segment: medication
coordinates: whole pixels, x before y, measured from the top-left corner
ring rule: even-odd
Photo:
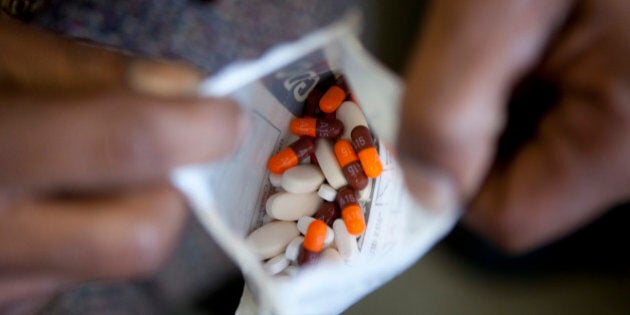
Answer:
[[[309,164],[302,164],[304,165],[299,165],[285,171],[281,180],[281,185],[284,190],[291,193],[308,193],[317,191],[320,186],[324,181],[325,178],[319,167]]]
[[[333,221],[340,217],[341,217],[341,212],[339,208],[336,203],[330,202],[324,202],[319,209],[313,216],[313,218],[324,221],[327,225],[332,227]]]
[[[285,251],[286,247],[295,237],[300,236],[295,222],[281,221],[274,221],[263,226],[252,232],[245,240],[247,244],[256,255],[262,260],[268,259],[278,255]]]
[[[309,224],[297,261],[298,265],[312,264],[317,262],[324,246],[325,241],[328,227],[323,221],[319,220],[315,220]]]
[[[316,117],[320,116],[322,113],[319,107],[319,102],[324,93],[324,92],[316,87],[309,93],[306,99],[302,114],[303,116]]]
[[[272,186],[275,187],[280,187],[281,185],[282,179],[282,175],[271,173],[269,175],[269,180]]]
[[[371,195],[371,191],[374,180],[370,178],[369,177],[368,184],[363,190],[357,191],[357,198],[359,202],[364,202],[368,201]]]
[[[320,167],[329,185],[334,189],[338,189],[348,184],[346,179],[337,161],[333,148],[333,144],[327,139],[320,138],[316,140],[316,145],[315,154]]]
[[[329,185],[324,183],[319,188],[317,194],[323,199],[327,201],[332,202],[334,201],[336,197],[337,191]]]
[[[362,190],[368,185],[368,178],[365,174],[350,142],[342,139],[338,141],[334,146],[335,155],[345,177],[348,183],[356,190]]]
[[[322,251],[322,252],[320,256],[320,261],[323,262],[334,264],[340,264],[344,262],[344,260],[340,254],[336,249],[332,248],[327,248]]]
[[[298,231],[303,234],[306,235],[308,231],[308,229],[311,223],[317,221],[315,218],[307,216],[303,216],[298,220],[297,225]],[[334,232],[331,227],[327,227],[327,231],[325,236],[324,245],[325,246],[327,246],[333,243],[334,239]]]
[[[345,99],[348,95],[348,89],[346,83],[341,76],[334,85],[330,86],[326,92],[321,96],[319,103],[319,108],[325,113],[330,113],[335,112]]]
[[[359,254],[358,246],[357,241],[355,236],[351,235],[348,231],[344,222],[342,219],[337,219],[333,224],[333,230],[335,233],[335,245],[339,253],[343,259],[347,262],[351,262],[357,258]]]
[[[296,261],[301,247],[303,242],[304,238],[303,236],[299,236],[295,238],[288,244],[288,245],[285,251],[285,256],[289,261],[294,262]]]
[[[268,215],[277,220],[291,221],[295,221],[304,216],[312,216],[320,207],[323,202],[316,192],[301,194],[297,194],[286,192],[279,192],[269,197],[266,203],[266,211]]]
[[[365,220],[362,210],[359,205],[354,190],[349,188],[344,188],[338,192],[337,197],[337,201],[342,213],[342,218],[347,229],[348,233],[356,236],[362,234],[365,230],[366,227]]]
[[[352,144],[358,155],[362,167],[366,175],[371,178],[376,178],[381,174],[383,169],[378,152],[375,146],[369,129],[365,126],[360,125],[355,127],[351,132]]]
[[[315,148],[315,144],[312,138],[304,136],[300,138],[289,146],[270,158],[268,162],[268,169],[275,174],[281,174],[288,169],[294,166],[314,152]]]
[[[344,127],[340,120],[332,118],[318,118],[306,117],[304,118],[296,118],[291,121],[290,125],[290,129],[293,134],[300,136],[306,136],[326,138],[337,138],[344,131]]]
[[[359,107],[355,102],[347,101],[342,103],[336,112],[336,118],[342,122],[344,126],[344,131],[341,136],[342,140],[343,139],[351,140],[351,131],[357,126],[368,126],[367,122],[363,113]]]
[[[279,273],[289,266],[289,260],[282,254],[281,254],[272,258],[263,264],[263,269],[271,275],[274,275]]]

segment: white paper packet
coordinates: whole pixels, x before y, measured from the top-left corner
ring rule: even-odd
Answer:
[[[401,171],[390,149],[395,142],[399,101],[403,85],[401,80],[380,64],[364,50],[357,37],[360,20],[359,13],[350,13],[341,21],[292,43],[277,46],[258,60],[234,64],[202,83],[198,93],[204,96],[230,97],[236,100],[252,121],[249,131],[234,157],[227,160],[210,164],[182,167],[173,172],[172,181],[185,195],[199,221],[214,239],[239,266],[245,278],[247,288],[237,314],[339,314],[360,299],[409,267],[450,230],[459,216],[455,211],[429,211],[414,201],[405,188]],[[379,150],[385,171],[374,181],[370,201],[362,205],[366,212],[367,228],[359,243],[361,250],[360,258],[350,266],[321,264],[303,269],[294,277],[273,277],[265,273],[259,260],[243,241],[250,232],[262,225],[266,199],[272,190],[268,177],[266,162],[271,155],[290,143],[289,121],[301,112],[302,103],[324,74],[331,70],[344,76],[354,96],[362,107],[372,130],[379,139]]]

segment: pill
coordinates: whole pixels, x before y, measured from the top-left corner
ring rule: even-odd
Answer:
[[[349,188],[344,188],[338,192],[337,197],[337,201],[342,213],[342,218],[346,226],[349,233],[353,235],[359,235],[363,233],[366,227],[365,220],[363,213],[360,207],[356,198],[355,191]]]
[[[300,252],[299,252],[297,261],[299,266],[317,262],[320,254],[323,248],[327,233],[329,227],[321,220],[315,220],[309,224],[305,236]]]
[[[306,117],[304,118],[296,118],[291,121],[290,125],[290,129],[293,134],[300,136],[306,136],[328,138],[337,138],[344,130],[343,124],[338,119],[328,119],[320,118]]]
[[[333,148],[333,144],[329,139],[319,138],[316,141],[316,145],[315,154],[321,169],[329,185],[334,189],[338,189],[348,184],[346,179],[338,163]]]
[[[300,248],[301,248],[304,238],[303,236],[299,236],[295,238],[287,245],[286,251],[285,249],[285,257],[290,261],[296,261],[299,253]]]
[[[324,221],[327,225],[331,227],[333,223],[337,218],[341,217],[341,212],[337,204],[333,202],[324,202],[320,207],[318,211],[313,215],[313,218]]]
[[[275,187],[281,187],[282,175],[271,173],[269,175],[269,180],[272,186]]]
[[[277,274],[281,272],[287,267],[288,267],[290,262],[289,261],[283,254],[280,254],[268,260],[268,261],[264,263],[263,268],[265,271],[271,275],[273,275]]]
[[[336,197],[337,191],[329,185],[324,183],[319,188],[317,194],[323,199],[330,202],[334,201]]]
[[[262,226],[254,231],[245,239],[246,243],[257,256],[262,260],[273,257],[285,251],[286,247],[295,237],[300,236],[295,222],[281,221],[275,221]]]
[[[350,101],[346,101],[339,107],[336,113],[336,118],[342,122],[344,126],[344,131],[341,136],[342,139],[351,139],[351,132],[355,127],[360,125],[364,126],[368,126],[367,122],[363,113],[359,107],[356,103]]]
[[[335,142],[334,149],[335,155],[345,177],[348,183],[356,190],[360,190],[366,187],[368,182],[368,178],[364,172],[351,143],[347,140],[342,139]]]
[[[320,261],[335,264],[339,264],[344,262],[344,260],[340,254],[336,249],[332,248],[327,248],[322,251],[322,252],[320,256]]]
[[[296,276],[299,272],[299,267],[290,265],[286,269],[285,267],[284,274],[285,272],[288,276],[292,277]]]
[[[302,164],[304,165],[299,165],[285,171],[282,176],[281,185],[284,190],[291,193],[308,193],[317,191],[320,185],[324,182],[325,178],[319,167],[309,164]]]
[[[299,219],[298,218],[297,227],[299,232],[305,235],[308,231],[308,229],[311,223],[317,221],[314,217],[304,216]],[[324,246],[327,246],[333,243],[334,239],[334,232],[330,226],[328,226],[324,242]]]
[[[357,126],[351,131],[352,144],[357,153],[359,160],[366,175],[371,178],[376,178],[381,174],[383,169],[378,152],[374,144],[373,139],[369,130],[366,126]]]
[[[266,211],[268,215],[278,220],[291,221],[295,221],[304,216],[312,216],[320,207],[323,201],[316,192],[300,194],[285,192],[279,192],[269,197],[266,203]]]
[[[298,164],[302,160],[309,156],[315,149],[315,144],[312,138],[304,136],[300,138],[289,146],[270,158],[268,162],[268,169],[275,174],[282,174],[286,170]]]
[[[325,113],[331,113],[335,111],[343,102],[346,98],[348,94],[348,88],[343,77],[339,77],[334,85],[330,86],[320,99],[319,104],[320,109]]]
[[[315,117],[319,116],[322,113],[319,107],[319,102],[324,93],[321,89],[315,88],[309,93],[305,101],[305,104],[303,109],[302,116],[306,116]]]
[[[342,219],[337,219],[333,224],[333,229],[335,233],[335,245],[339,253],[346,262],[350,262],[357,258],[359,253],[356,237],[348,233],[345,223]]]

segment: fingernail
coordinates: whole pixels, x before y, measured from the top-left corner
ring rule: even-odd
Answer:
[[[136,59],[131,61],[128,67],[128,74],[127,78],[129,87],[134,90],[139,92],[162,97],[191,95],[195,94],[198,85],[202,78],[202,74],[191,67],[181,63],[142,59]]]
[[[441,170],[435,167],[427,166],[413,160],[403,158],[400,162],[404,172],[407,187],[415,199],[430,210],[442,212],[455,210],[459,203],[459,200],[454,181]]]
[[[235,102],[225,99],[210,99],[202,108],[197,118],[203,125],[204,131],[202,132],[209,151],[210,157],[215,157],[227,154],[234,153],[240,146],[247,133],[249,132],[250,124],[249,116],[244,113]]]

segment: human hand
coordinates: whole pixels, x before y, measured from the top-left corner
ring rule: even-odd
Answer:
[[[630,197],[630,172],[627,167],[630,156],[630,40],[630,28],[627,21],[630,17],[630,3],[622,0],[574,1],[561,0],[545,1],[512,0],[508,1],[483,0],[474,2],[434,1],[409,70],[407,79],[408,89],[404,98],[399,143],[400,154],[410,189],[418,198],[436,208],[451,208],[459,206],[448,202],[453,199],[468,206],[462,220],[472,229],[509,252],[522,253],[564,236],[600,215],[609,207]],[[507,162],[494,160],[498,141],[507,121],[507,102],[519,80],[528,75],[538,76],[558,89],[558,98],[536,127],[534,136],[521,146]]]
[[[0,181],[0,313],[31,311],[58,291],[84,281],[146,277],[156,271],[174,246],[186,215],[185,203],[168,183],[169,170],[178,165],[212,160],[231,152],[241,131],[241,116],[237,106],[226,100],[195,98],[192,94],[200,77],[197,73],[182,65],[135,59],[118,53],[65,40],[0,17]]]

